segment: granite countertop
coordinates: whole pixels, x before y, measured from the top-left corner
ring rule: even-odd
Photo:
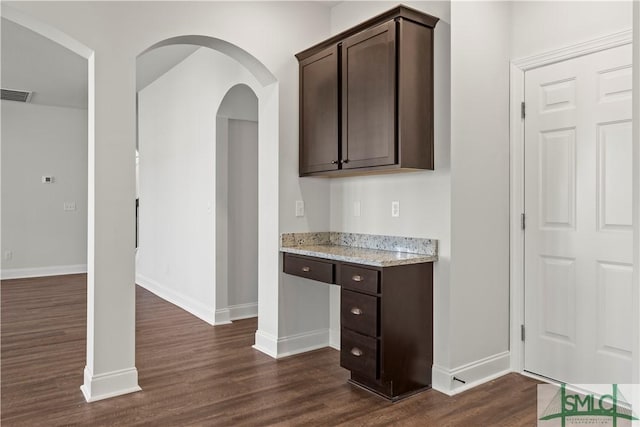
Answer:
[[[380,267],[384,267],[437,261],[437,241],[432,239],[407,238],[403,237],[370,235],[349,233],[324,232],[320,233],[290,233],[281,235],[281,251],[294,254]]]

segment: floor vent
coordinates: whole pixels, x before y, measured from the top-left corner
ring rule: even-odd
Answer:
[[[17,90],[5,89],[1,89],[1,94],[0,99],[5,100],[21,102],[30,102],[33,92],[27,91]]]

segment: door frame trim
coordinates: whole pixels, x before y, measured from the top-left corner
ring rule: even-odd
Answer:
[[[510,366],[513,372],[524,373],[524,343],[521,339],[521,325],[524,325],[524,232],[521,227],[521,215],[524,211],[524,147],[525,133],[524,120],[521,116],[521,104],[524,100],[525,72],[540,67],[632,43],[633,39],[632,28],[584,42],[513,60],[510,63],[509,125],[510,129],[510,258]],[[640,354],[635,354],[634,363],[640,363]]]

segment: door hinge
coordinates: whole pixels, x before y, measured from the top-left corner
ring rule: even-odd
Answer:
[[[525,325],[523,324],[521,324],[521,341],[525,341]]]
[[[521,102],[521,118],[525,120],[526,112],[525,102]]]
[[[526,218],[525,213],[521,213],[521,229],[524,230],[525,230],[526,226]]]

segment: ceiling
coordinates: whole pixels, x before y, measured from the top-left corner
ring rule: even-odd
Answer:
[[[1,23],[1,87],[7,89],[33,91],[31,103],[76,108],[87,108],[88,90],[88,81],[87,60],[58,44],[24,27],[2,18]],[[139,57],[137,61],[137,90],[142,89],[197,50],[199,46],[187,45],[172,45],[153,50]]]
[[[201,46],[187,45],[169,45],[152,50],[142,55],[137,58],[136,77],[137,91],[143,90],[142,89],[199,49]]]
[[[18,90],[33,91],[31,103],[79,108],[87,108],[87,89],[88,85],[87,60],[56,43],[26,28],[16,24],[6,19],[1,19],[1,88]]]
[[[87,60],[62,46],[30,30],[2,17],[1,22],[1,56],[0,60],[1,74],[1,86],[5,89],[21,90],[34,92],[30,103],[87,109],[88,84]],[[137,58],[137,70],[136,83],[138,92],[196,51],[200,47],[191,45],[171,45],[152,50]],[[332,7],[340,3],[340,1],[322,1],[325,6]]]

